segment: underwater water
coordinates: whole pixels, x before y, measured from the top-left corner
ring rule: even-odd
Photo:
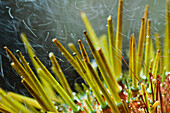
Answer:
[[[107,34],[107,27],[106,20],[109,15],[112,15],[114,27],[116,31],[116,25],[118,5],[118,0],[52,0],[54,1],[48,0],[0,0],[0,86],[4,89],[27,95],[27,92],[23,86],[20,82],[20,78],[12,68],[10,65],[10,61],[3,47],[6,46],[16,55],[15,51],[19,49],[30,63],[31,67],[32,65],[24,45],[19,37],[20,33],[25,32],[36,54],[48,69],[50,69],[51,63],[48,57],[48,55],[51,51],[55,53],[56,56],[59,61],[60,65],[64,72],[69,83],[72,88],[74,87],[74,82],[80,83],[83,81],[73,68],[63,56],[51,41],[55,36],[68,50],[68,43],[73,42],[78,48],[78,39],[82,40],[86,48],[87,45],[83,33],[85,29],[84,23],[82,21],[80,14],[81,11],[84,11],[87,15],[98,37],[104,34],[108,35]],[[161,41],[163,41],[164,34],[165,16],[165,1],[157,0],[124,0],[123,7],[123,55],[126,59],[127,53],[127,49],[129,46],[129,39],[132,33],[134,33],[137,41],[139,34],[141,18],[142,18],[144,11],[145,5],[149,3],[149,19],[151,19],[151,36],[154,41],[154,33],[159,32],[161,37]],[[87,46],[87,50],[92,60],[93,58],[88,47]]]

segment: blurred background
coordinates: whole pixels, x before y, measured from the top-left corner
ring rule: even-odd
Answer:
[[[103,34],[107,34],[107,28],[106,21],[108,16],[111,15],[113,19],[114,29],[116,34],[117,11],[118,9],[118,0],[0,0],[0,87],[4,89],[10,91],[14,91],[26,95],[28,94],[22,84],[20,83],[21,79],[15,72],[10,65],[10,61],[3,48],[5,45],[16,55],[16,50],[18,49],[22,52],[26,59],[30,64],[33,67],[28,56],[23,44],[22,43],[19,36],[21,32],[25,32],[30,42],[33,47],[36,54],[46,67],[50,70],[51,64],[48,55],[50,52],[54,52],[57,59],[61,58],[62,59],[59,63],[68,81],[73,89],[74,82],[82,83],[83,81],[73,68],[68,62],[61,54],[57,47],[53,44],[52,39],[55,37],[70,51],[67,44],[71,42],[75,44],[79,49],[77,40],[81,39],[86,48],[92,60],[92,56],[83,35],[83,30],[85,30],[85,27],[81,19],[80,12],[84,11],[87,15],[98,37]],[[163,41],[164,34],[165,14],[165,0],[124,0],[123,7],[123,53],[126,58],[126,52],[129,46],[129,39],[132,33],[135,33],[136,41],[137,42],[139,34],[140,27],[140,23],[144,13],[145,5],[148,4],[149,6],[149,19],[151,19],[151,35],[153,39],[156,32],[160,33],[161,39]]]

